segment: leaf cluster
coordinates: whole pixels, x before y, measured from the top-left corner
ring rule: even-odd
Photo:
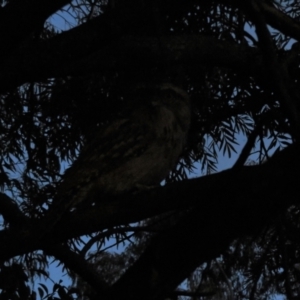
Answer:
[[[165,180],[167,185],[188,179],[192,172],[197,175],[217,173],[219,161],[226,157],[230,158],[240,153],[237,169],[251,159],[261,163],[269,160],[272,153],[288,146],[297,139],[297,116],[299,112],[299,47],[296,42],[292,47],[293,30],[288,35],[266,12],[263,19],[271,26],[269,40],[259,33],[262,9],[267,6],[267,12],[277,9],[283,15],[295,20],[300,14],[299,4],[295,1],[262,1],[260,12],[254,12],[249,3],[239,4],[235,1],[170,0],[160,1],[133,0],[121,1],[76,0],[60,6],[60,12],[67,23],[67,29],[88,28],[91,36],[101,27],[97,22],[106,16],[110,21],[104,24],[103,45],[97,46],[94,40],[83,49],[79,43],[67,39],[68,30],[62,32],[49,20],[26,36],[25,41],[14,41],[9,47],[13,49],[12,54],[22,52],[27,46],[50,45],[64,39],[70,50],[72,66],[62,63],[45,75],[31,75],[21,84],[11,83],[0,96],[0,188],[17,201],[24,216],[37,220],[45,214],[54,197],[63,172],[76,158],[82,146],[92,140],[96,131],[125,113],[132,104],[132,89],[140,84],[149,83],[154,84],[166,81],[176,83],[190,94],[193,112],[191,128],[186,147],[176,167]],[[264,299],[275,294],[284,294],[291,298],[299,296],[299,238],[299,207],[294,205],[284,214],[279,211],[277,220],[269,224],[254,237],[235,238],[221,256],[198,264],[198,268],[186,281],[187,289],[183,291],[182,285],[170,296],[194,299]],[[101,273],[98,280],[113,287],[139,258],[155,238],[176,227],[196,206],[172,211],[145,220],[139,219],[142,223],[109,226],[104,230],[83,237],[66,240],[61,246],[68,248],[69,257],[74,254],[74,262],[68,261],[68,255],[53,248],[45,248],[45,254],[63,262],[76,282],[77,289],[69,289],[56,282],[51,293],[46,285],[40,285],[37,290],[39,299],[72,299],[81,292],[82,297],[96,297],[94,272]],[[1,265],[0,276],[0,299],[36,299],[27,282],[38,274],[48,277],[46,259],[43,253],[32,253],[15,261]],[[226,57],[201,58],[200,48],[205,48],[214,54],[219,45],[223,47],[221,52],[239,50],[240,57],[233,61]],[[195,50],[191,42],[184,42],[185,37],[192,39],[193,35],[212,38]],[[110,67],[99,68],[99,50],[107,56],[101,57]],[[120,254],[112,253],[110,245],[127,248]],[[140,43],[125,47],[128,37],[137,39]],[[3,10],[18,1],[0,1]],[[167,44],[173,36],[179,41],[180,47]],[[148,45],[149,51],[145,51],[146,39],[152,39],[159,42]],[[209,201],[209,195],[205,195],[203,201]],[[0,56],[7,57],[7,52],[1,52]],[[124,45],[120,52],[118,41]],[[247,140],[246,145],[242,145],[241,139]],[[79,272],[87,277],[76,277]],[[83,39],[78,30],[78,40]],[[93,282],[90,288],[85,282]],[[83,261],[88,263],[83,266],[79,264]],[[278,70],[271,69],[278,64]]]

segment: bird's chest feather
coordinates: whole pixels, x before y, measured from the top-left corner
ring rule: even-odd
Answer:
[[[144,146],[143,150],[140,153],[136,152],[128,161],[100,177],[98,181],[99,186],[103,186],[108,191],[116,192],[116,193],[132,189],[137,185],[157,185],[167,176],[169,171],[173,169],[184,146],[185,142],[185,134],[180,127],[171,113],[169,115],[165,113],[161,117],[161,122],[156,122],[157,126],[152,127],[153,132],[148,135],[148,139],[143,140]]]

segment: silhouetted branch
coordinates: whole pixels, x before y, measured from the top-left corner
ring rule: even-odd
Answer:
[[[289,115],[290,121],[292,125],[292,129],[293,137],[300,141],[300,121],[298,111],[293,100],[293,95],[291,95],[291,86],[289,76],[285,69],[281,66],[278,60],[272,38],[268,29],[266,21],[262,13],[261,8],[262,7],[260,1],[249,1],[249,5],[246,5],[247,11],[252,12],[252,20],[256,27],[256,32],[258,37],[259,43],[261,49],[263,54],[264,60],[266,66],[269,71],[269,75],[273,80],[274,91],[277,91],[281,98],[281,102]]]
[[[146,299],[144,293],[149,291],[149,298],[155,291],[160,295],[165,295],[170,292],[200,264],[213,258],[226,249],[231,241],[240,236],[257,234],[278,216],[278,211],[283,211],[292,204],[299,202],[298,178],[295,174],[300,170],[299,149],[294,145],[276,154],[270,161],[260,166],[247,166],[235,171],[231,170],[224,171],[217,174],[177,183],[154,189],[138,195],[118,198],[109,202],[102,203],[97,207],[66,215],[55,229],[40,241],[36,228],[43,228],[43,219],[33,226],[17,231],[7,231],[0,232],[0,259],[3,260],[35,250],[49,247],[64,241],[70,238],[102,230],[111,227],[137,221],[172,210],[180,210],[192,207],[191,212],[172,228],[158,235],[140,258],[115,285],[110,292],[108,299],[120,299],[120,295],[129,294],[136,295],[136,299]],[[170,287],[167,291],[160,287]],[[264,199],[272,199],[271,202]]]
[[[70,250],[67,246],[63,245],[58,245],[54,246],[50,246],[44,249],[44,252],[48,255],[53,256],[57,259],[61,261],[66,267],[73,271],[89,284],[99,295],[104,295],[109,286],[101,277],[94,268],[94,266],[86,262],[84,257]]]
[[[266,22],[274,28],[286,35],[290,36],[299,41],[300,39],[300,23],[283,12],[278,9],[271,3],[273,1],[260,1],[260,8],[263,15],[266,20]],[[239,8],[243,9],[245,14],[252,17],[253,12],[245,10],[245,8],[250,1],[230,0],[218,0],[218,2],[226,5],[230,5],[236,7],[234,8]]]
[[[71,2],[70,0],[28,0],[26,1],[9,1],[0,12],[0,39],[2,46],[0,50],[1,61],[4,57],[4,61],[8,54],[21,44],[28,40],[29,41],[32,34],[37,30],[44,27],[43,25],[47,18],[65,5]]]
[[[85,74],[92,71],[105,71],[113,69],[119,65],[129,69],[131,73],[159,63],[163,59],[167,58],[168,63],[179,63],[187,65],[196,69],[199,65],[222,66],[252,74],[262,75],[261,57],[256,49],[249,49],[210,37],[202,36],[198,34],[163,36],[159,40],[155,37],[136,37],[124,35],[121,39],[119,30],[110,24],[107,18],[100,16],[95,19],[46,41],[41,41],[30,44],[16,52],[11,57],[7,57],[4,63],[0,65],[1,92],[6,91],[9,87],[16,86],[29,81],[39,81],[51,77]],[[162,49],[165,54],[162,56]]]
[[[247,160],[247,159],[249,156],[251,151],[255,145],[255,141],[261,129],[260,125],[257,124],[254,128],[252,132],[249,134],[248,139],[238,158],[236,162],[232,168],[235,169],[237,169],[243,166]]]
[[[17,227],[21,225],[27,218],[25,216],[20,210],[16,202],[5,194],[1,193],[0,194],[0,213],[3,217],[6,222],[10,224],[11,227]]]

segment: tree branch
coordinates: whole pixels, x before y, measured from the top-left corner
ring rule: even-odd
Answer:
[[[23,225],[29,219],[25,217],[25,216],[21,211],[15,201],[6,195],[7,194],[0,193],[0,213],[3,217],[6,222],[9,223],[11,227],[20,227],[22,223]]]
[[[249,156],[251,151],[255,145],[255,141],[258,135],[261,130],[261,128],[259,124],[256,124],[252,132],[249,134],[248,139],[237,160],[232,168],[235,169],[241,168],[246,163],[247,159]]]
[[[225,177],[218,184],[207,201],[198,199],[198,205],[192,209],[188,215],[170,230],[164,232],[153,239],[148,247],[139,259],[113,287],[107,299],[120,299],[121,295],[130,295],[130,299],[164,299],[199,265],[216,257],[225,251],[233,240],[241,236],[258,234],[264,227],[273,223],[278,215],[278,210],[284,213],[291,197],[299,203],[294,194],[298,187],[298,177],[293,173],[286,176],[290,178],[281,178],[279,182],[272,174],[281,172],[278,168],[292,167],[290,161],[286,161],[286,155],[296,155],[298,150],[292,148],[285,151],[285,155],[275,155],[273,164],[267,163],[260,167],[244,167],[242,172],[224,172]],[[267,202],[266,199],[273,199]],[[197,195],[202,195],[198,191]],[[216,198],[220,199],[216,203]],[[192,195],[188,195],[186,199]]]
[[[273,5],[270,4],[266,1],[261,1],[260,6],[261,7],[261,11],[264,15],[268,24],[282,32],[284,34],[292,37],[299,41],[300,39],[300,23],[279,10]]]
[[[283,12],[277,9],[274,5],[270,3],[272,1],[260,1],[261,12],[262,12],[267,23],[279,31],[288,36],[290,36],[299,41],[300,39],[300,23]],[[247,6],[247,1],[233,0],[218,0],[218,2],[226,5],[230,5],[236,8],[241,8],[244,12],[246,14],[251,18],[253,12],[248,11],[244,8]]]
[[[208,217],[214,215],[223,218],[224,222],[234,223],[240,230],[239,234],[245,234],[244,227],[239,225],[241,221],[243,225],[248,219],[251,224],[249,233],[261,229],[262,224],[257,221],[258,217],[253,216],[261,215],[264,222],[268,217],[273,218],[273,211],[263,199],[272,199],[272,206],[278,213],[293,203],[298,203],[299,196],[297,172],[300,168],[298,150],[296,146],[292,146],[277,154],[267,163],[260,166],[248,166],[235,171],[229,170],[208,176],[167,185],[135,196],[125,196],[101,203],[96,207],[68,214],[61,221],[52,231],[41,240],[38,239],[41,229],[43,231],[45,225],[42,220],[32,222],[31,226],[24,227],[20,230],[5,230],[0,232],[0,260],[6,260],[14,256],[22,254],[66,241],[68,239],[124,224],[132,223],[160,214],[173,210],[181,210],[192,206],[198,214],[203,215],[212,230],[216,230],[215,219]],[[231,228],[226,234],[232,239],[238,236],[236,228]],[[249,216],[253,217],[253,221],[249,220]],[[205,237],[204,243],[208,242]]]
[[[271,36],[267,27],[267,24],[261,11],[261,7],[260,3],[253,0],[250,1],[246,2],[250,4],[248,5],[245,4],[247,12],[251,12],[252,19],[256,27],[256,31],[258,38],[260,47],[262,51],[264,59],[265,64],[273,81],[274,90],[278,93],[281,98],[281,102],[289,115],[290,121],[292,125],[292,129],[293,137],[300,141],[300,123],[299,114],[295,104],[296,100],[293,100],[293,95],[290,94],[291,88],[289,76],[284,68],[279,64]]]
[[[47,18],[65,5],[71,2],[70,0],[28,0],[24,1],[20,0],[10,1],[0,12],[0,37],[1,45],[0,54],[1,60],[5,61],[5,59],[20,43],[29,38],[29,36],[37,30],[44,27],[43,25]]]
[[[53,256],[57,259],[61,261],[66,267],[73,271],[77,274],[84,280],[89,283],[92,288],[99,294],[103,296],[108,288],[109,287],[107,283],[103,281],[103,280],[99,275],[95,269],[94,271],[94,266],[86,262],[83,256],[79,255],[72,251],[65,245],[58,245],[54,246],[51,246],[44,249],[44,252],[48,255]]]
[[[199,35],[174,35],[161,37],[159,41],[156,37],[139,37],[125,36],[120,39],[118,31],[106,25],[105,20],[97,19],[94,24],[87,23],[62,34],[47,41],[41,41],[24,48],[0,63],[1,69],[0,73],[1,87],[0,92],[4,92],[10,88],[18,86],[26,82],[44,80],[51,77],[85,74],[94,71],[102,71],[113,70],[120,66],[128,68],[129,74],[140,71],[158,64],[163,60],[168,59],[168,63],[189,65],[192,69],[201,66],[214,66],[225,67],[246,73],[256,75],[262,78],[262,59],[257,50],[240,46],[213,38]]]
[[[238,70],[263,78],[261,60],[256,50],[240,47],[230,43],[222,42],[212,38],[202,37],[198,35],[182,36],[161,36],[159,40],[155,37],[125,37],[120,40],[119,38],[126,33],[126,25],[123,20],[117,21],[118,12],[105,12],[104,14],[86,23],[46,41],[32,41],[25,46],[6,55],[0,63],[1,68],[0,79],[2,83],[0,93],[27,82],[34,81],[39,81],[52,77],[83,74],[90,71],[112,69],[121,64],[133,67],[141,64],[141,68],[145,68],[145,64],[148,60],[148,66],[167,58],[171,62],[189,64],[194,67],[205,64],[229,67]],[[14,39],[13,35],[20,34],[24,30],[31,31],[33,25],[25,25],[21,22],[28,24],[28,20],[34,20],[40,15],[45,18],[70,1],[64,0],[51,1],[47,0],[41,1],[31,0],[24,2],[25,9],[22,5],[20,11],[16,12],[20,3],[16,7],[7,5],[2,11],[5,18],[1,19],[0,39],[5,46],[11,44],[4,39]],[[261,11],[266,18],[266,22],[285,33],[299,39],[300,35],[300,24],[264,1],[261,5]],[[11,32],[6,28],[16,28],[4,22],[10,22],[20,24],[21,30],[14,29],[16,33]],[[241,1],[219,1],[243,7]],[[27,7],[28,2],[33,3]]]

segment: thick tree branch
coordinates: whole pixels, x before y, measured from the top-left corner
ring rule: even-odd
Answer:
[[[46,19],[65,5],[71,2],[70,0],[27,0],[25,1],[19,0],[11,1],[4,7],[0,11],[0,41],[2,46],[0,50],[0,54],[1,60],[5,60],[8,54],[15,49],[15,47],[19,45],[27,39],[37,30],[41,30]]]
[[[26,221],[28,221],[28,218],[26,218],[19,208],[16,202],[5,194],[1,193],[0,194],[0,213],[5,221],[6,222],[10,224],[10,227],[20,227],[22,224],[24,227]]]
[[[0,232],[0,260],[5,260],[9,258],[65,241],[71,238],[123,224],[134,222],[172,210],[179,210],[200,205],[195,210],[205,218],[213,213],[223,218],[223,222],[233,222],[242,231],[247,229],[239,224],[246,224],[250,216],[261,214],[264,221],[268,215],[271,219],[274,215],[269,203],[261,199],[272,199],[271,204],[276,210],[283,211],[285,207],[298,202],[299,196],[297,175],[300,165],[297,149],[294,145],[262,166],[244,167],[236,171],[229,170],[220,173],[183,182],[171,184],[165,187],[154,189],[144,194],[137,195],[133,197],[124,197],[99,204],[99,207],[66,215],[61,221],[56,228],[40,241],[38,227],[43,231],[43,220],[33,223],[32,227],[25,227],[20,230],[7,230]],[[250,219],[249,233],[260,230],[262,225],[254,217],[252,223]],[[226,234],[232,239],[238,236],[236,229],[231,228]],[[217,231],[214,219],[209,218],[207,227]],[[203,239],[204,244],[209,242]],[[231,199],[226,201],[223,199]]]
[[[187,277],[192,273],[197,266],[216,257],[225,251],[234,239],[241,236],[259,234],[262,228],[277,221],[280,216],[280,210],[283,214],[291,196],[294,200],[299,196],[298,178],[294,173],[287,178],[281,180],[281,186],[276,188],[277,180],[272,176],[272,172],[280,172],[277,168],[286,168],[292,161],[284,162],[283,156],[279,155],[275,159],[277,166],[270,164],[263,166],[258,174],[258,169],[252,168],[248,169],[247,174],[243,172],[227,173],[229,180],[224,179],[217,188],[219,195],[215,194],[212,201],[198,202],[198,209],[195,209],[173,228],[157,236],[138,260],[113,287],[107,299],[120,299],[121,295],[130,295],[127,299],[165,299]],[[227,184],[234,179],[235,191]],[[296,151],[287,151],[287,155],[296,155]],[[236,174],[242,176],[242,180],[237,182]],[[255,181],[256,190],[249,186]],[[221,200],[217,203],[213,200],[219,196]],[[262,187],[266,184],[270,187],[266,190]],[[231,198],[227,193],[229,187]],[[293,194],[297,190],[297,197]],[[259,177],[257,182],[254,176]],[[224,192],[227,196],[223,198]],[[257,202],[261,203],[257,207]]]
[[[1,68],[0,79],[2,83],[0,93],[27,82],[44,80],[51,77],[82,74],[91,71],[112,69],[120,65],[145,67],[145,62],[149,66],[167,58],[170,62],[188,64],[195,67],[205,64],[228,67],[248,74],[261,75],[262,60],[255,49],[246,49],[230,43],[222,42],[212,38],[202,37],[198,35],[192,36],[161,36],[159,41],[157,37],[137,38],[127,36],[120,40],[118,38],[127,32],[124,20],[117,20],[118,12],[106,12],[106,13],[86,23],[47,41],[32,41],[11,53],[4,58],[0,63]],[[3,44],[9,45],[9,42],[5,42],[5,37],[10,40],[16,34],[20,34],[24,30],[30,31],[37,24],[23,26],[20,20],[36,22],[37,16],[47,17],[69,1],[65,0],[52,1],[48,0],[41,1],[31,0],[29,5],[26,9],[22,6],[19,12],[19,0],[17,6],[8,6],[3,9],[4,18],[0,21],[6,26],[2,26]],[[300,25],[295,21],[272,6],[263,2],[260,7],[268,23],[278,25],[280,30],[287,34],[295,33],[300,37]],[[22,30],[14,29],[17,33],[12,33],[7,30],[9,26],[4,22],[11,22],[22,25]],[[238,7],[243,4],[233,1],[230,3]],[[16,23],[14,15],[23,14],[19,19]]]
[[[199,35],[174,35],[161,37],[159,41],[156,37],[141,37],[125,36],[119,40],[118,28],[114,30],[114,26],[107,25],[106,20],[100,18],[91,23],[85,24],[49,40],[31,44],[0,63],[1,68],[0,79],[2,83],[0,93],[26,82],[43,80],[47,78],[63,76],[84,74],[94,71],[102,71],[113,70],[121,66],[131,73],[141,71],[163,62],[167,63],[188,65],[192,68],[197,68],[204,65],[227,67],[246,74],[256,74],[262,78],[262,60],[256,49],[246,48],[212,38]],[[100,46],[99,40],[103,41]]]
[[[119,27],[113,25],[111,14],[107,13],[82,25],[62,33],[55,37],[49,40],[33,41],[17,49],[9,56],[5,56],[5,59],[0,60],[1,72],[0,77],[3,81],[1,87],[0,92],[6,91],[13,87],[15,87],[27,82],[44,80],[50,77],[70,75],[75,72],[79,72],[76,67],[79,61],[80,61],[97,51],[97,47],[102,48],[110,41],[115,40],[116,36],[119,36]],[[86,67],[85,72],[89,71],[89,66]],[[100,58],[105,61],[105,57]],[[103,54],[107,54],[105,50]],[[91,60],[89,63],[92,64]]]

